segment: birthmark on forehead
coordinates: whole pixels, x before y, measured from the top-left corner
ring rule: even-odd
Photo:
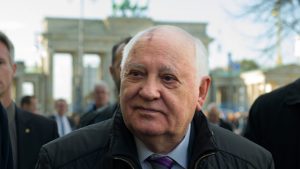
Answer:
[[[153,32],[149,32],[146,38],[146,42],[150,43],[153,39],[154,33]]]
[[[155,29],[150,31],[149,31],[146,36],[146,40],[147,42],[151,42],[153,40],[154,34],[157,30]]]

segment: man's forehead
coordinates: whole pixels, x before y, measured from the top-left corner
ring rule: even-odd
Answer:
[[[7,47],[4,43],[0,41],[0,59],[2,59],[10,61],[10,55]]]
[[[179,30],[171,28],[164,28],[159,29],[155,29],[148,32],[147,32],[139,38],[133,47],[132,50],[129,55],[133,54],[137,52],[142,49],[147,49],[154,53],[156,51],[151,51],[152,50],[150,49],[157,48],[153,50],[159,49],[160,51],[169,52],[173,52],[180,53],[185,52],[189,53],[195,51],[195,42],[193,37],[187,33],[182,30],[179,29]]]
[[[188,33],[181,29],[173,27],[167,26],[163,26],[165,27],[161,27],[154,29],[153,29],[141,36],[140,40],[145,40],[148,42],[150,42],[157,39],[158,38],[162,38],[166,41],[170,39],[176,38],[176,39],[184,41],[186,40],[191,42],[192,40],[193,42],[193,37]],[[166,36],[166,40],[165,38]]]
[[[9,53],[8,50],[7,46],[2,42],[0,40],[0,47],[1,53],[4,53],[6,55]]]
[[[178,73],[178,66],[175,64],[171,64],[173,63],[166,62],[159,64],[151,65],[151,64],[149,65],[134,61],[133,62],[129,62],[125,67],[126,70],[137,69],[147,71],[150,65],[151,67],[153,66],[157,68],[155,69],[159,71],[157,72],[161,72],[168,73],[166,72],[172,73],[170,72],[174,73]]]

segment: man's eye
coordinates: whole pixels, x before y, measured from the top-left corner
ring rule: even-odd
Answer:
[[[142,72],[138,71],[129,71],[128,75],[132,77],[140,77],[144,74]]]
[[[178,81],[177,80],[177,78],[175,76],[171,75],[164,75],[162,78],[163,81],[171,83],[170,82]]]

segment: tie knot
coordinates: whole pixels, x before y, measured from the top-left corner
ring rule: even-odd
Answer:
[[[153,169],[171,169],[171,166],[172,168],[174,162],[170,157],[166,156],[161,156],[153,154],[154,155],[152,155],[147,158],[147,161],[151,164]]]

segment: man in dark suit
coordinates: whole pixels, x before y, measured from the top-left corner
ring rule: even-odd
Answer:
[[[264,147],[272,153],[274,160],[276,169],[300,169],[300,135],[299,131],[300,125],[300,78],[294,82],[271,92],[258,97],[252,106],[250,110],[249,115],[248,122],[244,132],[244,136],[254,142]]]
[[[15,74],[17,68],[14,62],[14,48],[11,42],[4,33],[0,32],[0,96],[0,100],[2,104],[6,109],[8,117],[8,121],[9,133],[12,146],[12,150],[13,160],[14,169],[33,169],[37,160],[38,153],[42,145],[58,137],[57,128],[56,124],[54,121],[38,115],[20,110],[16,105],[12,99],[12,95],[11,91],[13,78]]]
[[[120,84],[120,66],[123,54],[123,50],[125,46],[131,39],[131,37],[127,37],[113,46],[112,51],[112,62],[110,68],[110,73],[114,81],[116,89],[117,89],[117,94],[119,94]],[[119,101],[118,99],[120,98],[117,98],[117,102],[108,105],[93,112],[87,113],[82,116],[80,122],[80,127],[84,127],[85,126],[103,121],[108,119],[112,117],[114,113],[118,106]]]
[[[0,101],[0,168],[3,169],[9,169],[13,168],[13,162],[12,155],[11,144],[9,134],[8,123],[7,114]]]
[[[75,128],[75,124],[74,122],[71,118],[67,116],[68,109],[68,105],[66,100],[64,99],[57,99],[54,104],[55,110],[56,111],[55,114],[50,116],[50,118],[56,121],[59,135],[61,137],[71,132],[77,128]]]
[[[23,96],[21,99],[20,104],[22,110],[34,113],[37,113],[38,115],[38,102],[36,97],[35,96],[25,95],[27,96]]]

